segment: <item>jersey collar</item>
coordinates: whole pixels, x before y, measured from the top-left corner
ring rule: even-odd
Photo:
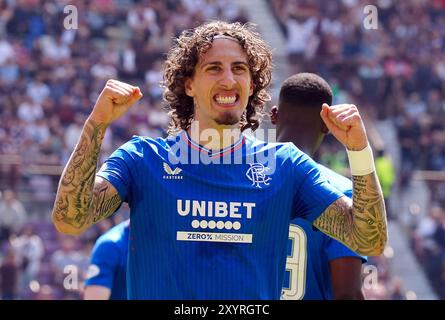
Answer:
[[[182,131],[180,134],[182,140],[191,148],[207,155],[213,158],[221,157],[232,153],[242,147],[245,143],[245,137],[243,133],[241,133],[240,138],[232,145],[220,150],[212,150],[207,148],[192,140],[186,131]]]

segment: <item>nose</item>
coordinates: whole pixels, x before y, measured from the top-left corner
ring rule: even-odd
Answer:
[[[221,78],[219,82],[221,86],[222,86],[226,89],[231,89],[236,83],[235,77],[231,69],[229,68],[224,71]]]

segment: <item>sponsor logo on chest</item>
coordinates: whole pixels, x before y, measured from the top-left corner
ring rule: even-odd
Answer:
[[[190,223],[191,229],[211,230],[240,230],[242,227],[242,219],[244,218],[248,220],[252,219],[254,209],[257,204],[249,202],[235,202],[213,201],[187,200],[177,199],[177,212],[179,216],[184,217],[188,216],[193,217]],[[213,232],[187,231],[177,231],[177,240],[182,241],[195,241],[218,242],[247,243],[252,243],[253,234]]]

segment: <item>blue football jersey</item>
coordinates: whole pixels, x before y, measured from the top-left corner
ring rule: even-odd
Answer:
[[[333,299],[333,293],[329,261],[343,257],[356,257],[366,263],[367,258],[360,256],[341,243],[313,227],[311,223],[301,218],[296,218],[291,221],[289,231],[288,254],[286,269],[285,281],[283,287],[282,299],[297,300],[297,299],[312,300],[328,300]],[[348,197],[352,198],[352,182],[348,179],[321,165],[319,165],[320,172],[331,184]]]
[[[136,136],[114,152],[106,162],[106,166],[98,175],[110,181],[117,190],[122,200],[128,202],[131,212],[129,259],[127,279],[129,299],[279,299],[284,276],[289,223],[292,218],[298,216],[312,222],[334,201],[343,195],[322,177],[315,162],[291,143],[279,144],[260,141],[252,136],[244,135],[233,145],[220,151],[212,151],[194,142],[185,131],[162,139],[154,139]]]
[[[91,263],[88,270],[87,278],[85,282],[85,286],[93,285],[97,285],[109,288],[111,291],[110,300],[127,300],[127,295],[126,274],[128,251],[129,235],[129,221],[127,220],[110,229],[97,240],[92,252]]]

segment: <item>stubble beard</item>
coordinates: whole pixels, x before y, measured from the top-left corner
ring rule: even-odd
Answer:
[[[234,125],[239,123],[241,119],[240,116],[237,115],[231,112],[226,112],[222,114],[214,121],[219,125]]]

